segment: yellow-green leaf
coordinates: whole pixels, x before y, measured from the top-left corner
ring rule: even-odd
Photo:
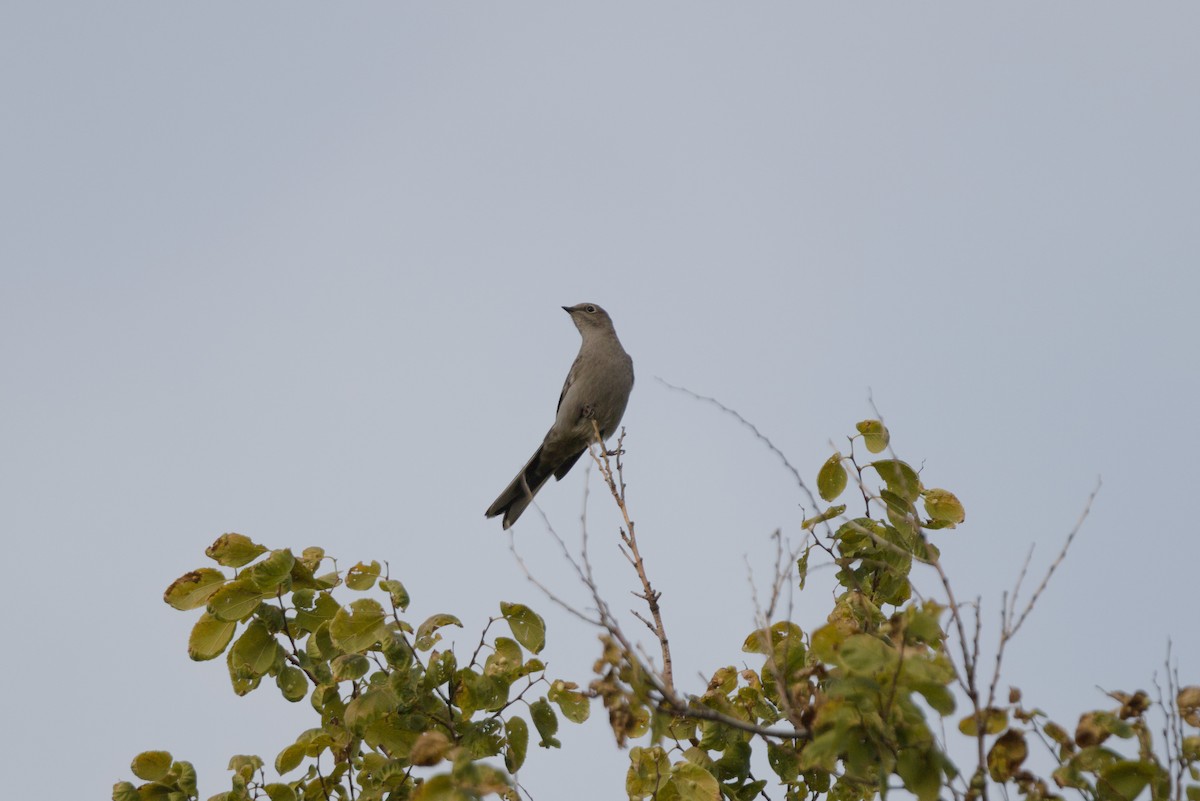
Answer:
[[[870,463],[890,490],[911,503],[916,501],[920,494],[921,486],[918,474],[909,464],[897,459],[884,459]]]
[[[226,577],[222,572],[211,568],[202,568],[183,575],[172,583],[164,593],[163,600],[174,608],[182,611],[197,608],[205,605],[210,597],[225,583]]]
[[[863,436],[867,450],[872,453],[880,453],[887,449],[890,439],[890,434],[881,421],[877,420],[865,420],[856,424],[856,428]]]
[[[248,618],[256,609],[264,596],[263,592],[253,586],[249,581],[239,579],[225,584],[213,594],[208,603],[208,612],[218,619],[229,621],[239,621]]]
[[[144,780],[154,782],[161,781],[169,772],[173,761],[171,753],[164,751],[148,751],[137,754],[131,764],[131,771],[138,777]]]
[[[410,602],[410,596],[404,585],[400,581],[392,579],[379,581],[380,588],[389,593],[390,599],[393,605],[402,611],[406,610]]]
[[[541,616],[525,605],[501,602],[500,607],[502,615],[508,623],[515,639],[525,648],[532,653],[540,653],[545,644],[545,623]]]
[[[505,722],[506,741],[505,754],[505,765],[510,773],[515,774],[519,771],[526,759],[529,737],[528,725],[523,718],[514,715]]]
[[[590,711],[589,699],[577,690],[577,684],[556,679],[546,697],[551,701],[558,704],[564,716],[569,720],[575,723],[582,723],[588,718]]]
[[[811,530],[818,524],[838,517],[844,513],[846,509],[846,505],[842,504],[829,507],[823,512],[802,522],[802,529],[807,530]]]
[[[237,625],[236,621],[223,621],[205,611],[194,626],[189,637],[188,648],[189,657],[196,661],[202,661],[211,660],[222,653],[232,638]]]
[[[848,481],[848,474],[842,463],[842,454],[835,453],[821,467],[817,476],[817,484],[818,492],[822,499],[829,502],[837,498],[846,488]]]
[[[245,671],[254,676],[261,676],[267,673],[281,656],[281,648],[275,638],[261,621],[255,620],[249,624],[244,632],[233,645],[230,652],[230,662],[233,667]]]
[[[223,566],[238,568],[248,564],[267,550],[264,546],[253,542],[249,537],[235,533],[227,533],[222,535],[210,546],[205,551],[206,555],[213,559]]]
[[[556,747],[561,747],[561,743],[554,736],[558,729],[558,720],[553,708],[545,698],[541,698],[530,705],[530,711],[535,726],[540,736],[540,746],[545,748]]]
[[[932,520],[942,523],[947,528],[952,528],[965,521],[965,510],[961,503],[954,494],[947,490],[934,488],[927,490],[923,493],[923,500],[926,511]]]
[[[298,742],[288,746],[280,752],[275,761],[275,768],[277,773],[281,775],[288,773],[298,767],[304,759],[306,752],[306,745]]]
[[[306,696],[308,688],[308,683],[303,670],[291,665],[287,665],[280,670],[276,677],[276,682],[284,698],[291,702],[297,702]]]
[[[993,707],[982,710],[984,721],[984,734],[997,734],[1008,726],[1008,715],[1005,710]],[[973,737],[978,735],[978,727],[975,715],[971,714],[959,721],[958,728],[962,734]]]
[[[369,590],[381,573],[381,565],[376,560],[366,564],[360,562],[351,567],[347,572],[345,579],[345,585],[352,590],[362,591]]]
[[[675,797],[681,801],[720,801],[721,797],[720,787],[715,777],[704,768],[685,760],[673,766],[667,786],[658,794],[658,798],[667,801]]]
[[[289,785],[280,783],[267,783],[264,788],[270,801],[296,801],[297,796],[295,792]]]
[[[424,621],[418,628],[416,634],[415,647],[419,650],[426,651],[430,649],[441,640],[441,635],[436,633],[437,629],[450,625],[462,627],[461,621],[453,615],[443,613],[434,615]]]
[[[1099,778],[1096,783],[1097,797],[1103,801],[1133,801],[1155,777],[1158,771],[1153,764],[1134,760],[1121,760],[1099,770]]]
[[[345,652],[351,653],[364,651],[382,638],[385,632],[385,613],[381,605],[373,599],[360,599],[351,603],[349,609],[340,607],[329,624],[329,633],[334,643]]]

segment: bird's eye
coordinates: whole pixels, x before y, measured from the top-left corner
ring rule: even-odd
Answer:
[[[594,305],[588,305],[585,310],[589,313],[595,313],[597,309]]]

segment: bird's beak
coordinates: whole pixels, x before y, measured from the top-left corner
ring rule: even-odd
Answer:
[[[570,313],[574,312],[572,307],[562,306],[563,310],[570,314]]]

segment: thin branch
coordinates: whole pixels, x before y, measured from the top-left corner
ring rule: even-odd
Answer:
[[[634,522],[630,518],[626,503],[622,457],[625,432],[622,428],[615,453],[616,463],[615,474],[597,422],[593,420],[595,443],[599,445],[599,454],[589,444],[589,451],[622,514],[625,526],[620,535],[623,543],[629,552],[627,556],[633,565],[642,583],[643,592],[635,595],[645,601],[654,621],[653,625],[639,617],[658,638],[663,661],[662,675],[666,688],[673,692],[673,679],[672,660],[669,643],[662,617],[659,601],[661,593],[653,589],[638,547]]]
[[[1063,546],[1057,557],[1050,565],[1042,581],[1033,594],[1022,613],[1017,619],[1009,636],[1010,639],[1019,629],[1033,608],[1041,594],[1046,588],[1052,575],[1063,561],[1073,541],[1089,514],[1092,505],[1103,483],[1098,478],[1096,484],[1090,495],[1076,523],[1069,533]]]
[[[686,394],[695,399],[707,402],[733,417],[746,427],[778,457],[792,474],[797,484],[809,497],[816,506],[815,500],[797,469],[790,462],[780,449],[753,424],[736,411],[726,406],[719,401],[712,397],[700,395],[686,388],[674,385],[661,378],[656,376],[656,380],[672,390]]]

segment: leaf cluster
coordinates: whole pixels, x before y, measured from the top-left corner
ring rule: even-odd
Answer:
[[[231,787],[211,801],[334,799],[473,799],[492,794],[515,799],[513,779],[527,756],[531,719],[542,747],[557,747],[558,714],[579,723],[588,716],[588,704],[572,683],[546,678],[544,663],[536,656],[545,647],[545,623],[538,614],[524,604],[500,603],[500,615],[489,620],[473,653],[464,654],[442,639],[446,629],[463,627],[455,615],[440,613],[415,623],[405,616],[411,601],[405,586],[372,560],[340,572],[320,548],[307,548],[297,557],[288,549],[270,550],[238,533],[220,536],[205,552],[220,568],[203,567],[180,576],[164,593],[164,601],[180,611],[201,610],[188,641],[188,655],[199,662],[224,656],[233,691],[244,696],[271,680],[284,700],[310,703],[319,723],[301,733],[273,759],[278,781],[269,781],[259,756],[236,756],[230,761]],[[135,757],[131,770],[144,784],[117,783],[113,799],[197,799],[195,770],[164,752],[146,752]],[[493,623],[506,622],[510,636],[489,634]],[[364,594],[345,604],[334,591]]]

